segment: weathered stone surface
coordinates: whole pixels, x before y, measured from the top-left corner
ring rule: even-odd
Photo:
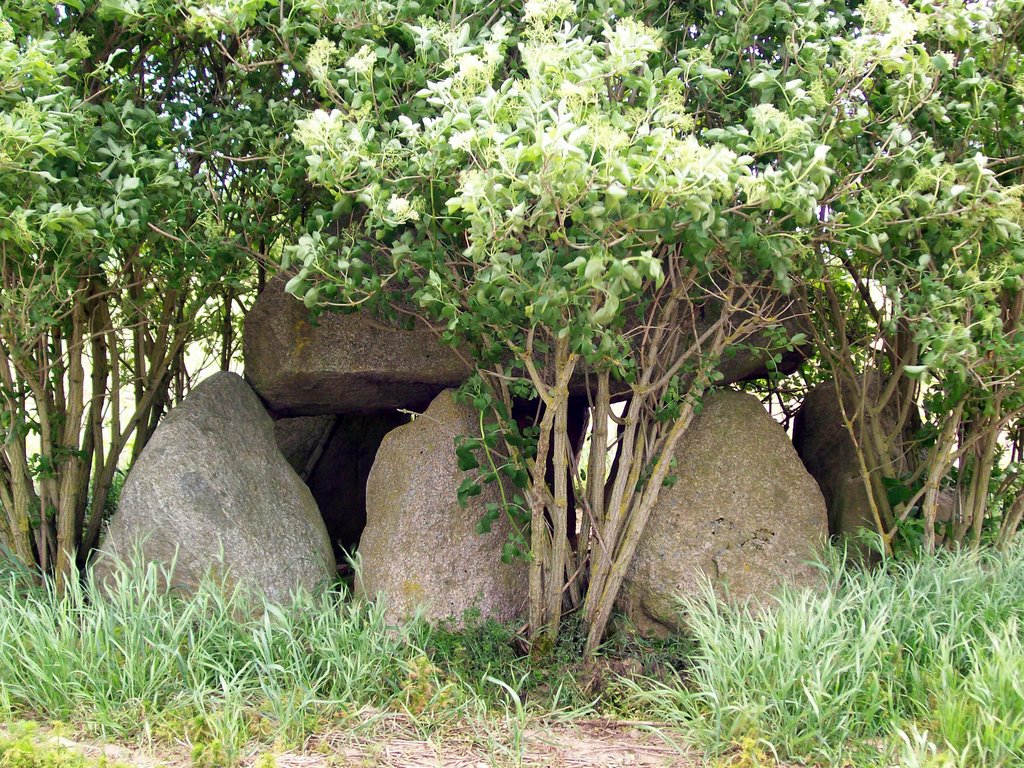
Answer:
[[[453,350],[441,344],[429,329],[401,330],[367,314],[323,313],[314,326],[303,303],[284,293],[284,280],[275,278],[260,295],[245,319],[244,330],[245,377],[276,415],[288,416],[366,412],[401,407],[416,409],[425,405],[444,388],[461,385],[471,371]]]
[[[274,422],[274,438],[279,450],[295,471],[302,477],[306,472],[311,461],[317,459],[314,455],[330,435],[326,434],[333,429],[336,417],[329,415],[321,416],[296,417],[279,419]]]
[[[827,539],[826,509],[819,489],[799,460],[783,428],[770,417],[755,397],[740,392],[720,391],[706,397],[703,408],[677,446],[677,481],[672,487],[662,489],[620,593],[620,606],[642,633],[655,636],[685,627],[676,596],[699,594],[708,578],[721,595],[740,601],[765,599],[785,582],[797,586],[815,583],[816,571],[810,564]]]
[[[459,386],[470,374],[467,364],[456,352],[440,343],[429,329],[401,330],[366,313],[346,314],[326,312],[314,323],[303,303],[284,293],[284,280],[278,277],[269,283],[245,318],[244,341],[245,377],[276,416],[291,416],[367,412],[396,408],[422,409],[443,388]],[[767,333],[755,332],[725,352],[719,366],[723,385],[769,376]],[[760,300],[764,312],[775,314],[788,337],[807,331],[806,318],[796,314],[785,297],[767,290]],[[809,347],[804,345],[782,353],[778,368],[784,373],[792,373],[806,358]],[[574,394],[586,395],[586,380],[582,368],[570,386]],[[698,332],[708,328],[716,319],[714,312],[698,319]]]
[[[831,380],[820,384],[808,393],[794,420],[793,441],[797,451],[808,470],[817,482],[825,499],[828,512],[830,535],[841,536],[855,533],[861,528],[874,529],[867,493],[861,475],[854,444],[844,424],[839,399]],[[851,410],[855,401],[847,398],[846,407]],[[872,382],[873,397],[877,397],[877,384]],[[847,390],[846,395],[852,397],[853,393]]]
[[[394,410],[375,414],[338,415],[322,453],[307,481],[337,551],[354,552],[366,522],[366,486],[374,460],[382,440],[392,430],[408,422],[409,416]]]
[[[226,577],[229,583],[241,583],[275,601],[284,601],[296,587],[316,588],[335,574],[334,556],[324,525],[311,494],[275,446],[272,422],[255,393],[234,373],[217,373],[197,385],[185,401],[165,416],[126,479],[117,513],[111,518],[97,565],[100,578],[107,578],[111,565],[102,555],[114,554],[126,561],[138,554],[146,560],[169,564],[176,558],[173,585],[189,589],[210,569]]]
[[[874,556],[867,542],[855,537],[861,530],[876,531],[867,490],[863,479],[856,447],[844,423],[842,406],[834,382],[830,380],[820,384],[808,393],[794,420],[793,441],[799,456],[820,487],[828,510],[830,535],[846,540],[851,555],[857,558]],[[856,413],[861,397],[866,396],[871,404],[877,403],[881,390],[881,383],[876,375],[861,380],[861,384],[844,386],[842,401],[855,426],[859,429]],[[893,401],[881,413],[881,427],[887,434],[898,430],[899,412]],[[894,453],[888,460],[902,462],[902,439],[893,440]],[[915,431],[921,421],[915,409],[908,418],[908,430]]]
[[[522,562],[505,565],[499,559],[509,528],[503,517],[488,534],[478,534],[474,528],[487,502],[499,500],[497,488],[486,486],[483,494],[472,498],[467,508],[459,507],[456,492],[466,474],[458,470],[454,441],[456,436],[476,434],[479,427],[475,410],[456,404],[449,390],[439,395],[423,415],[389,433],[381,444],[367,483],[367,522],[359,547],[363,569],[356,590],[366,596],[382,595],[387,601],[389,618],[393,621],[410,614],[415,605],[424,605],[429,620],[461,620],[466,609],[479,608],[483,616],[505,621],[519,614],[525,606],[527,595],[526,567]]]
[[[773,337],[767,330],[759,330],[748,335],[726,350],[717,368],[724,378],[717,384],[721,386],[769,377],[773,369],[769,362],[774,354],[780,354],[782,359],[775,364],[782,374],[790,374],[797,370],[813,349],[813,345],[808,342],[795,346],[793,350],[776,350],[776,345],[769,340]],[[774,289],[764,288],[755,294],[754,301],[758,307],[757,312],[761,317],[776,319],[782,334],[788,339],[800,334],[810,335],[809,319],[797,310],[796,305],[787,297]],[[697,329],[702,332],[711,327],[718,318],[718,313],[700,319]],[[733,326],[738,327],[750,319],[750,312],[739,312],[733,319]]]

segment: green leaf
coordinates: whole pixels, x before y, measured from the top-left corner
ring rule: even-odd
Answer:
[[[466,441],[456,446],[457,465],[460,471],[471,471],[480,467],[480,464],[475,452],[479,445],[479,441]]]
[[[482,494],[482,487],[471,478],[466,478],[461,483],[457,491],[457,500],[460,507],[466,507],[470,498]]]

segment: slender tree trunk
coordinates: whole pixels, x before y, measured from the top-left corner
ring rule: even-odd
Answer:
[[[935,553],[936,544],[935,526],[936,524],[941,480],[947,474],[949,467],[949,455],[954,446],[959,429],[964,403],[960,402],[947,420],[938,438],[929,463],[929,469],[925,485],[925,491],[922,507],[922,515],[924,519],[924,549],[929,554]]]
[[[692,423],[693,407],[690,402],[683,406],[682,412],[671,428],[647,485],[641,493],[635,494],[626,529],[612,560],[612,566],[605,579],[598,599],[594,601],[592,619],[588,623],[588,632],[585,651],[589,654],[596,651],[605,633],[616,600],[626,574],[634,556],[651,513],[658,500],[661,488],[667,475],[679,440]]]
[[[71,335],[66,346],[68,388],[62,415],[63,426],[60,431],[59,460],[55,460],[58,470],[56,509],[56,556],[55,571],[58,589],[63,589],[76,566],[79,535],[77,524],[84,461],[79,451],[85,403],[84,398],[85,373],[83,364],[85,331],[88,324],[85,298],[80,295],[75,298],[71,316]],[[85,284],[80,281],[78,294],[84,294]]]
[[[571,369],[567,339],[558,339],[556,343],[555,354],[556,362],[555,369],[558,374],[558,386],[551,394],[551,402],[549,406],[553,411],[553,435],[554,495],[550,512],[552,541],[545,609],[549,637],[554,641],[560,625],[563,601],[563,589],[569,555],[568,524],[568,412],[569,402],[568,381],[563,372]]]

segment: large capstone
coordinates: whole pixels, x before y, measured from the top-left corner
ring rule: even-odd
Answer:
[[[619,606],[643,635],[663,635],[686,627],[678,597],[700,595],[709,582],[721,597],[740,602],[766,600],[784,584],[799,586],[814,584],[817,572],[812,564],[828,537],[824,500],[816,484],[801,463],[784,429],[769,416],[756,398],[744,393],[720,390],[705,397],[703,408],[681,439],[674,454],[678,465],[675,484],[661,490],[620,593]]]
[[[775,373],[788,375],[796,371],[813,350],[813,344],[807,340],[811,331],[808,317],[799,310],[797,304],[788,297],[774,289],[762,288],[753,295],[754,308],[737,312],[731,324],[734,331],[749,325],[751,332],[740,334],[734,344],[726,348],[717,367],[722,379],[718,382],[719,386],[767,378]],[[719,313],[712,311],[698,321],[698,330],[702,333],[713,325]],[[787,340],[800,337],[800,343],[786,345]],[[770,328],[763,327],[771,319]]]
[[[525,563],[502,564],[501,556],[511,525],[502,515],[489,533],[481,534],[474,529],[488,502],[500,502],[498,487],[489,485],[464,508],[458,504],[457,492],[466,474],[458,469],[455,441],[457,437],[479,435],[479,417],[475,409],[455,403],[451,390],[441,393],[421,416],[389,433],[381,443],[366,486],[367,518],[359,549],[361,568],[356,591],[367,597],[383,596],[391,622],[410,615],[417,606],[424,606],[427,619],[461,621],[467,611],[478,609],[481,616],[503,621],[519,615],[528,599]]]
[[[420,326],[407,331],[365,312],[349,313],[324,312],[314,322],[304,304],[284,292],[284,279],[273,279],[255,301],[244,322],[245,377],[276,415],[286,416],[369,412],[395,408],[421,409],[444,388],[460,385],[472,373],[466,362],[452,349],[442,344],[431,330]]]
[[[813,345],[808,339],[811,333],[809,319],[794,300],[773,288],[761,287],[753,291],[743,310],[733,311],[725,331],[732,342],[726,346],[716,364],[717,386],[723,387],[738,383],[766,379],[778,374],[788,375],[794,373],[813,351]],[[676,349],[675,354],[683,354],[698,338],[711,333],[721,317],[723,305],[719,299],[694,305],[682,314],[684,319],[677,327],[671,329],[662,343],[662,349]],[[568,386],[573,395],[586,397],[588,388],[596,386],[594,376],[579,364]],[[626,320],[624,335],[638,339],[646,335],[639,332],[651,319],[633,317]],[[611,383],[613,396],[625,398],[629,397],[629,384],[613,379]],[[667,357],[660,361],[667,364]]]
[[[118,507],[105,535],[97,567],[101,579],[107,579],[113,566],[108,554],[128,563],[136,558],[169,566],[175,560],[172,585],[191,590],[207,572],[276,601],[285,601],[296,588],[315,589],[335,576],[335,561],[328,535],[312,495],[275,445],[273,422],[250,387],[237,374],[222,372],[207,378],[164,418],[127,476]]]
[[[349,313],[325,312],[314,320],[302,302],[284,292],[284,278],[274,278],[261,293],[245,319],[244,334],[245,377],[276,416],[377,412],[397,407],[420,411],[444,388],[460,386],[472,372],[464,356],[441,343],[432,331],[419,324],[409,331],[364,312]],[[718,365],[722,385],[766,377],[774,371],[792,373],[806,357],[810,347],[806,343],[779,350],[771,334],[762,328],[763,319],[725,351]],[[767,288],[755,295],[758,317],[771,319],[777,327],[776,336],[788,338],[809,332],[806,317],[798,313],[788,298]],[[721,306],[710,302],[696,317],[696,333],[705,332],[717,319]],[[570,386],[574,394],[586,395],[587,380],[582,367]],[[749,319],[748,312],[738,312],[733,322],[733,332]]]

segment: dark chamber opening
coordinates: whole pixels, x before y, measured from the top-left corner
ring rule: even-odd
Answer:
[[[339,566],[343,566],[348,555],[354,553],[366,523],[366,483],[377,452],[385,435],[392,430],[410,421],[409,415],[393,410],[372,413],[337,415],[323,440],[321,452],[305,480],[317,503],[331,539]]]

